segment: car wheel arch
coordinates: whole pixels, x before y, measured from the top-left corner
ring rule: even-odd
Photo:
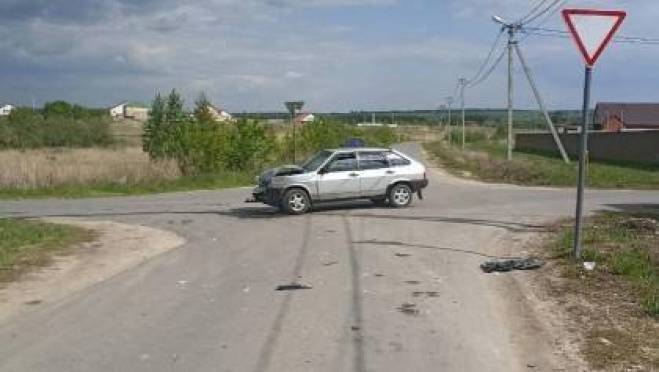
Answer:
[[[414,188],[411,181],[410,180],[400,179],[402,180],[397,180],[393,182],[390,184],[389,185],[386,190],[386,195],[388,196],[391,190],[391,189],[400,184],[404,184],[408,186],[414,191]]]
[[[282,196],[286,194],[288,192],[292,190],[296,190],[297,189],[302,191],[305,192],[311,203],[312,200],[313,202],[312,196],[309,190],[305,187],[301,185],[291,185],[283,190],[281,194]]]

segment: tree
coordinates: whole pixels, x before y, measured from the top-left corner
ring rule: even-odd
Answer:
[[[152,103],[149,118],[144,128],[143,139],[143,150],[150,155],[151,158],[157,159],[163,157],[162,150],[161,152],[162,147],[163,135],[162,130],[164,121],[165,109],[165,102],[160,93],[158,93]]]
[[[210,101],[208,100],[206,95],[202,92],[199,96],[195,103],[194,117],[198,122],[206,124],[211,123],[215,121],[215,119],[211,111],[212,106]]]
[[[63,101],[56,101],[54,102],[49,102],[44,105],[44,115],[47,117],[52,117],[71,116],[73,112],[73,106],[67,102]]]

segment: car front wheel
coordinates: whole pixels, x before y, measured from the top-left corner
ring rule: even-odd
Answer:
[[[391,206],[397,208],[401,208],[409,206],[411,204],[413,197],[413,192],[410,186],[406,184],[397,184],[390,189],[389,196],[389,201]]]
[[[282,210],[288,214],[294,215],[298,215],[307,213],[311,208],[311,204],[310,199],[307,193],[300,189],[293,189],[286,192],[282,201]]]

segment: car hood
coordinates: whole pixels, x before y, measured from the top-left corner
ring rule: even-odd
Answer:
[[[259,179],[261,183],[269,183],[273,177],[285,176],[298,175],[306,173],[304,169],[296,165],[286,165],[266,170],[261,175]]]

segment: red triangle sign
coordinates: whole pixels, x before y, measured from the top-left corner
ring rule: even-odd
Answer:
[[[595,10],[589,9],[564,9],[562,12],[564,19],[572,36],[584,58],[587,66],[593,66],[611,41],[616,32],[618,31],[626,16],[626,11]]]

